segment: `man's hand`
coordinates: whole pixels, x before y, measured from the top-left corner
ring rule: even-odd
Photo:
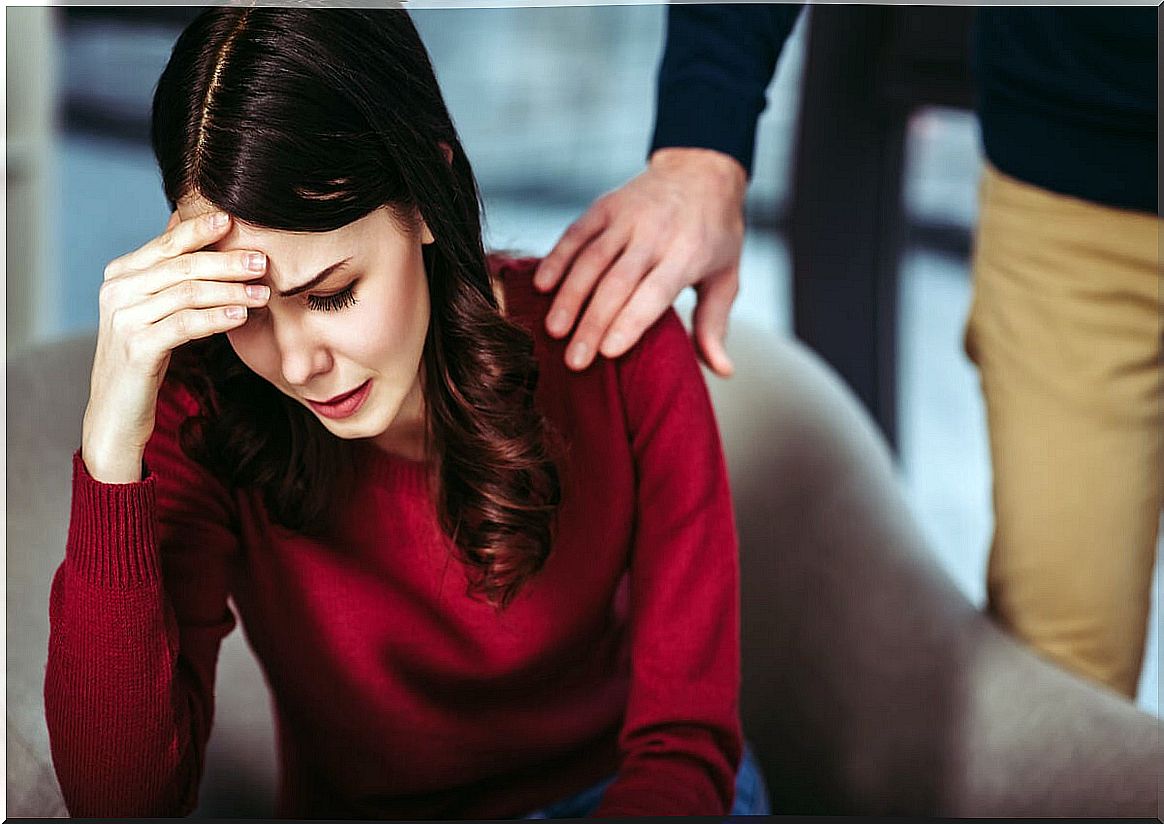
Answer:
[[[693,318],[693,335],[700,358],[720,376],[729,376],[734,369],[724,347],[729,312],[738,290],[738,269],[744,230],[743,207],[747,181],[745,170],[734,158],[710,149],[668,148],[655,151],[646,170],[620,188],[601,197],[567,231],[541,263],[535,275],[534,285],[545,292],[562,282],[545,321],[548,332],[559,339],[569,333],[588,297],[589,301],[565,354],[568,367],[578,370],[588,367],[597,351],[610,358],[623,355],[662,314],[686,286],[695,286],[698,301]]]

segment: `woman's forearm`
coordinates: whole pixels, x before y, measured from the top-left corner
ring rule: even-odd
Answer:
[[[54,578],[49,603],[50,637],[45,683],[45,708],[54,765],[69,813],[83,817],[175,816],[188,814],[196,803],[202,751],[209,730],[212,695],[196,675],[205,665],[183,660],[177,622],[162,584],[155,526],[157,520],[153,481],[121,485],[101,484],[88,476],[78,455],[75,459],[74,501],[66,556]],[[198,630],[224,636],[234,622],[227,611],[223,625]]]

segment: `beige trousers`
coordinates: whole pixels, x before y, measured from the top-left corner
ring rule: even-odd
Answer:
[[[973,259],[974,299],[964,338],[967,353],[978,367],[987,412],[993,469],[995,530],[988,568],[989,611],[1007,629],[1058,663],[1134,697],[1141,668],[1162,499],[1162,316],[1160,260],[1161,222],[1153,215],[1104,207],[1021,183],[987,166],[980,188],[980,218]]]

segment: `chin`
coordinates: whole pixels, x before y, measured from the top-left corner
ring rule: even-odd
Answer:
[[[371,439],[380,436],[390,428],[395,419],[403,398],[399,400],[390,410],[381,405],[374,407],[367,403],[357,414],[349,418],[338,420],[325,418],[317,414],[316,418],[334,435],[344,440]]]
[[[340,421],[327,420],[317,417],[326,429],[338,438],[346,440],[357,440],[375,437],[382,430],[378,427],[373,427]]]

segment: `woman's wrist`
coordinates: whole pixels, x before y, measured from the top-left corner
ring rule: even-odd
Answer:
[[[116,457],[112,459],[95,459],[87,454],[82,449],[82,459],[89,474],[96,481],[106,484],[124,484],[140,482],[143,478],[142,457],[132,458]]]
[[[122,484],[141,482],[143,475],[144,449],[128,447],[114,439],[102,438],[98,435],[86,433],[82,440],[81,457],[87,471],[94,480],[108,484]]]

